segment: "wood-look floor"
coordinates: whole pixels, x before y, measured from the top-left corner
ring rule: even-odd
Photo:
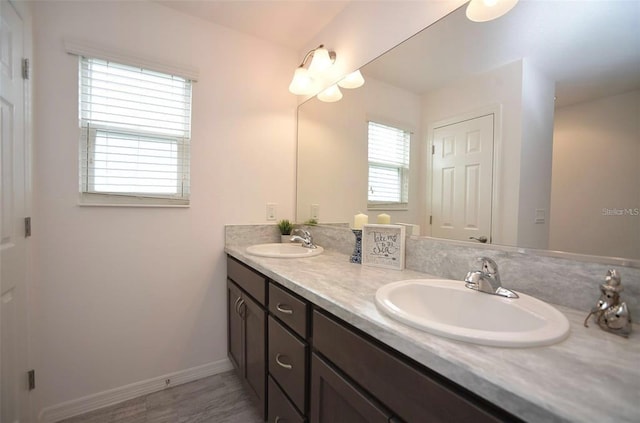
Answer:
[[[255,407],[244,391],[234,371],[230,371],[140,397],[112,406],[67,419],[60,423],[206,423],[258,423],[262,422]]]

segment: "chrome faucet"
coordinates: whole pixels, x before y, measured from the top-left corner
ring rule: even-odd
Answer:
[[[476,260],[481,263],[481,270],[473,271],[468,272],[464,280],[466,287],[481,292],[511,298],[519,298],[516,293],[508,289],[502,287],[497,264],[492,259],[485,257],[480,257]]]
[[[303,247],[312,249],[316,249],[317,247],[313,242],[313,238],[310,232],[304,229],[296,228],[293,233],[301,233],[301,236],[297,235],[293,235],[289,241],[294,242],[300,241]]]

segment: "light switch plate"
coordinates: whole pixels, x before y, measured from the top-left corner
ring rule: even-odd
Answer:
[[[273,203],[267,203],[266,206],[266,220],[269,221],[275,221],[276,219],[276,209],[277,204]]]
[[[319,220],[319,204],[312,204],[311,207],[311,219]]]

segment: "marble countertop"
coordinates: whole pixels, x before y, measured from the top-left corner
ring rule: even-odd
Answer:
[[[552,346],[528,348],[504,348],[483,346],[447,339],[415,329],[395,321],[377,309],[374,302],[375,291],[381,286],[394,281],[418,278],[434,278],[434,276],[410,270],[398,271],[365,266],[349,263],[349,256],[328,250],[316,257],[299,259],[266,258],[249,255],[245,252],[245,246],[226,246],[226,252],[303,297],[409,357],[528,422],[640,422],[640,328],[636,324],[631,336],[627,339],[602,331],[593,323],[587,329],[582,324],[587,313],[560,306],[555,306],[570,320],[571,330],[569,338]]]

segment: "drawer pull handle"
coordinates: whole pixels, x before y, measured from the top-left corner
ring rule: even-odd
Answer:
[[[289,314],[289,315],[293,314],[293,309],[287,307],[289,306],[278,303],[276,306],[277,311],[278,311],[285,314]]]
[[[286,421],[279,416],[276,416],[274,422],[274,423],[278,423]]]
[[[276,363],[280,366],[286,369],[290,370],[292,369],[292,365],[290,364],[283,363],[280,359],[283,355],[279,353],[278,353],[275,358]]]
[[[235,302],[234,307],[237,314],[239,314],[239,304],[242,299],[241,297],[238,297]]]

